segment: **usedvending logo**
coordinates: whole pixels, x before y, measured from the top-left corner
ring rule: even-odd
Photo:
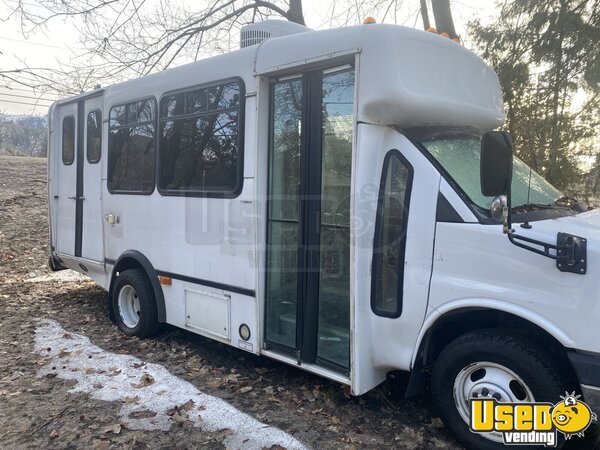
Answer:
[[[504,445],[543,445],[547,447],[556,447],[558,432],[561,432],[567,440],[574,435],[583,436],[588,427],[597,420],[596,414],[581,400],[579,395],[565,393],[561,401],[555,404],[538,402],[534,403],[503,403],[493,399],[472,399],[470,403],[471,409],[471,417],[470,430],[475,433],[484,433],[497,432],[502,433]]]

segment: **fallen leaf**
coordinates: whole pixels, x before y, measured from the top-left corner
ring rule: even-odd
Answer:
[[[133,403],[137,403],[140,399],[140,397],[139,396],[136,396],[132,397],[126,397],[124,400],[125,403],[129,404]]]
[[[121,432],[122,427],[121,424],[116,424],[106,428],[104,431],[104,433],[109,433],[120,434]]]
[[[444,428],[444,425],[442,421],[439,417],[432,417],[431,422],[429,425],[431,427],[435,428],[440,429]]]
[[[158,414],[154,411],[148,410],[139,410],[131,413],[129,415],[130,418],[138,419],[151,418],[156,416]]]
[[[131,386],[137,389],[139,389],[147,387],[155,383],[155,382],[154,378],[150,375],[149,374],[145,374],[142,378],[139,383],[131,383]]]
[[[194,401],[191,399],[179,407],[181,408],[180,409],[188,411],[192,410],[194,407]]]
[[[70,356],[71,352],[63,349],[59,351],[58,356],[59,358],[63,358],[69,356]]]
[[[346,385],[345,385],[343,389],[343,393],[345,398],[350,399],[351,397],[351,393],[350,386]]]
[[[53,430],[50,434],[50,436],[49,434],[50,439],[54,439],[58,437],[59,435],[57,431],[55,430]]]
[[[251,391],[254,389],[250,386],[247,386],[243,387],[238,391],[243,394],[244,393],[246,393]]]
[[[266,394],[270,395],[273,395],[274,391],[273,386],[268,386],[265,388],[263,388],[263,390]]]
[[[146,366],[146,363],[144,362],[140,362],[142,363],[134,363],[132,366],[132,367],[137,369]]]
[[[188,417],[182,411],[178,411],[178,412],[172,415],[171,417],[174,421],[178,423],[182,423],[188,421]]]

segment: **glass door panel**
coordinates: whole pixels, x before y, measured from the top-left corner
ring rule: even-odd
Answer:
[[[271,135],[268,216],[268,233],[266,319],[266,338],[269,343],[296,349],[296,331],[298,294],[298,248],[300,244],[299,235],[299,217],[300,199],[299,195],[302,109],[302,79],[297,79],[274,83],[271,88]]]
[[[347,70],[322,75],[322,122],[320,245],[319,297],[318,318],[317,355],[318,360],[336,365],[345,369],[349,369],[350,342],[349,338],[350,322],[350,212],[354,94],[354,71]]]

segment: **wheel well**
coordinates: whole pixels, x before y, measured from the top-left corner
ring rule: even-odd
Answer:
[[[157,305],[159,322],[166,322],[166,316],[163,293],[155,271],[148,259],[138,252],[130,251],[124,253],[117,261],[113,269],[108,294],[108,311],[110,319],[114,322],[114,312],[112,306],[113,289],[115,280],[120,272],[131,269],[141,269],[147,278],[154,292]]]
[[[578,386],[578,379],[566,353],[566,348],[555,338],[545,330],[532,322],[512,314],[496,310],[474,308],[455,311],[448,313],[440,318],[435,323],[427,332],[421,342],[411,377],[423,378],[424,374],[429,372],[433,363],[448,344],[458,337],[468,332],[480,329],[495,329],[504,330],[508,333],[520,336],[533,342],[545,350],[556,360],[559,367],[566,371],[565,375],[574,387]],[[417,386],[425,386],[424,380],[415,381]],[[417,392],[411,391],[406,395],[410,395]]]

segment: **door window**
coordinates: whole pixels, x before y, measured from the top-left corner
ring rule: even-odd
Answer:
[[[372,269],[372,282],[371,305],[375,314],[387,317],[395,318],[400,316],[402,311],[403,275],[404,271],[404,258],[411,186],[412,186],[412,167],[401,155],[398,151],[392,150],[387,155],[384,162],[376,220]]]
[[[268,214],[269,214],[267,267],[268,273],[266,338],[273,344],[292,348],[296,348],[296,329],[298,274],[299,218],[300,201],[299,194],[303,87],[301,78],[274,83],[271,89],[271,104],[272,117],[269,200]]]
[[[74,116],[70,115],[63,119],[62,137],[62,158],[63,164],[67,165],[71,165],[74,161],[75,155],[75,120]]]
[[[102,114],[100,110],[96,110],[88,113],[87,122],[87,140],[86,144],[87,150],[87,159],[90,164],[95,164],[99,162],[101,157],[101,148],[102,126]]]

